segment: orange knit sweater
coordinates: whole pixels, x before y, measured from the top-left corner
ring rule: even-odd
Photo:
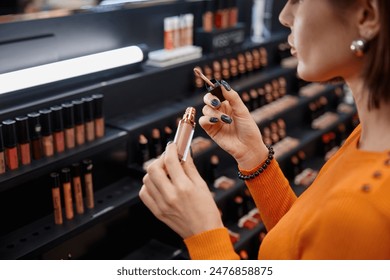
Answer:
[[[266,171],[253,180],[247,181],[247,185],[256,203],[268,232],[261,245],[258,256],[259,259],[390,259],[390,152],[367,152],[356,149],[362,129],[358,126],[340,149],[322,168],[313,184],[297,199],[276,161],[271,164]],[[239,259],[230,241],[227,229],[223,228],[218,228],[191,237],[184,240],[192,259]]]

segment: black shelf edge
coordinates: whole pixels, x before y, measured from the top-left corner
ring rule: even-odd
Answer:
[[[18,170],[8,171],[4,174],[0,175],[0,193],[17,185],[25,182],[32,178],[43,175],[48,173],[47,169],[50,165],[51,170],[57,169],[68,163],[76,161],[80,159],[88,157],[109,147],[114,146],[123,141],[127,140],[128,134],[126,131],[108,127],[106,127],[106,132],[104,137],[74,148],[72,150],[68,150],[60,154],[56,154],[49,158],[44,158],[34,161],[30,165],[20,166]]]
[[[0,259],[27,259],[38,255],[48,249],[53,247],[70,238],[80,232],[100,222],[105,218],[126,207],[129,207],[140,201],[138,194],[141,186],[141,182],[128,177],[126,177],[95,193],[95,209],[88,209],[83,215],[76,215],[73,220],[68,220],[64,219],[63,225],[54,225],[54,215],[49,215],[9,234],[0,240]]]

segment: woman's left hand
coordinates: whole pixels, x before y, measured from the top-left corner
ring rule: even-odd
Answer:
[[[191,155],[188,155],[186,161],[182,163],[179,161],[176,144],[173,143],[168,145],[164,154],[153,162],[147,169],[147,173],[142,180],[144,184],[139,193],[140,197],[143,202],[157,218],[166,224],[184,239],[208,230],[224,227],[223,225],[219,211],[207,185],[198,172],[193,162]]]

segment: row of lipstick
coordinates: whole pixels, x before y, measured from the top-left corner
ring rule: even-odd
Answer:
[[[246,52],[237,54],[237,56],[229,58],[224,58],[220,60],[214,60],[211,64],[207,64],[203,66],[195,66],[201,72],[209,79],[224,80],[229,81],[238,78],[243,75],[256,71],[260,70],[268,65],[268,53],[265,47],[259,47]],[[203,88],[204,82],[200,77],[196,76],[194,82],[196,88]]]
[[[42,158],[47,158],[65,151],[95,140],[104,136],[105,130],[103,111],[103,95],[99,94],[95,94],[81,99],[68,102],[22,116],[3,121],[0,125],[0,174],[4,173],[8,170],[16,170],[22,165],[27,165],[31,164],[32,160],[38,160]]]
[[[77,162],[72,164],[71,167],[64,167],[58,172],[54,172],[50,173],[52,197],[54,212],[54,220],[55,224],[63,224],[64,221],[63,216],[63,207],[65,212],[65,218],[68,220],[72,220],[75,216],[74,212],[80,215],[85,213],[85,209],[84,205],[89,209],[94,209],[94,201],[93,178],[92,174],[93,166],[91,159],[84,159],[81,163]],[[85,194],[85,200],[84,197],[84,192]]]
[[[247,91],[242,92],[241,97],[243,101],[249,110],[252,111],[279,99],[283,97],[287,94],[287,85],[285,77],[284,76],[272,80],[271,82],[267,83],[262,87],[257,88],[253,88]]]
[[[224,29],[236,26],[238,19],[238,8],[236,0],[205,0],[204,3],[204,7],[202,19],[202,23],[203,31],[210,32],[214,29]]]

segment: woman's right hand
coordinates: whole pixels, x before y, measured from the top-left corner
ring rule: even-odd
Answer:
[[[254,168],[268,156],[268,150],[263,142],[260,130],[243,102],[237,92],[233,90],[227,82],[221,80],[222,88],[222,92],[226,100],[221,103],[218,98],[210,93],[207,93],[204,97],[205,106],[202,108],[203,115],[199,120],[199,124],[216,143],[223,149],[234,157],[241,169],[250,170]]]

